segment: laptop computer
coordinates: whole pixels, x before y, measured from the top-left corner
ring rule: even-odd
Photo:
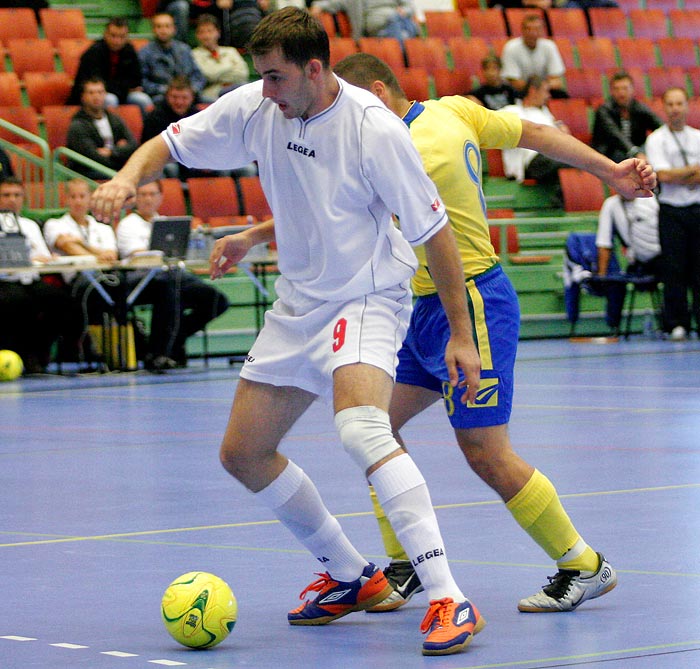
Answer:
[[[188,216],[175,216],[173,217],[158,217],[153,219],[149,249],[153,251],[162,251],[164,259],[176,259],[181,260],[186,258],[189,243],[192,217]]]
[[[0,267],[24,267],[31,266],[30,253],[30,249],[26,239],[21,232],[16,214],[7,210],[0,210]]]

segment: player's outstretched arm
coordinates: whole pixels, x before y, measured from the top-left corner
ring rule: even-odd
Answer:
[[[557,129],[523,120],[522,134],[518,146],[531,149],[564,163],[587,171],[597,176],[623,196],[627,198],[651,197],[657,184],[657,177],[652,167],[643,158],[633,158],[617,163],[570,135],[562,134]]]
[[[170,159],[170,153],[166,143],[160,136],[156,136],[137,149],[124,166],[113,178],[98,187],[94,192],[91,199],[91,209],[94,217],[105,223],[116,224],[119,220],[122,208],[132,203],[135,196],[137,187],[155,179],[161,174],[163,168]]]
[[[454,388],[458,383],[458,369],[462,369],[465,379],[459,385],[467,388],[462,398],[462,402],[475,402],[480,380],[481,362],[472,336],[472,325],[468,309],[464,276],[464,272],[451,228],[448,223],[425,243],[426,255],[431,274],[450,325],[450,337],[445,354],[450,383]]]

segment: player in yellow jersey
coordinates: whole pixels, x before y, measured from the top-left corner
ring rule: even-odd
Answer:
[[[450,386],[443,360],[449,329],[423,254],[418,251],[420,265],[412,284],[417,299],[406,340],[400,352],[397,379],[390,408],[391,426],[400,442],[399,431],[406,422],[442,398],[459,445],[473,471],[500,495],[514,518],[557,564],[558,572],[542,590],[518,603],[520,612],[570,611],[584,601],[606,594],[618,583],[614,568],[582,539],[565,511],[550,480],[514,452],[507,431],[512,405],[514,367],[519,330],[519,308],[516,294],[490,242],[481,178],[480,149],[526,147],[591,172],[626,197],[651,197],[657,175],[644,160],[630,159],[617,164],[579,141],[552,128],[522,120],[512,113],[494,112],[458,96],[420,102],[409,102],[389,67],[376,57],[361,53],[347,57],[335,66],[335,73],[348,82],[371,91],[407,123],[426,170],[435,183],[446,208],[461,254],[467,291],[481,363],[481,380],[475,403],[462,403],[463,390]],[[372,496],[390,563],[385,573],[396,590],[373,610],[384,611],[401,607],[422,586],[381,508],[382,501]]]

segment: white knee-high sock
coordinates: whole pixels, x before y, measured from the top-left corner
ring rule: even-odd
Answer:
[[[368,477],[376,492],[377,496],[399,539],[406,551],[427,593],[430,600],[450,597],[457,602],[465,601],[465,597],[455,582],[450,570],[445,553],[444,545],[426,484],[422,475],[409,455],[404,454],[390,460]]]
[[[300,467],[289,461],[287,466],[277,478],[263,489],[254,495],[273,511],[282,524],[314,555],[333,578],[339,581],[352,581],[358,578],[368,563],[357,551],[345,535],[338,521],[329,513],[314,485]]]

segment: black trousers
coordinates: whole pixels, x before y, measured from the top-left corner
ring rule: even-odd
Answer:
[[[688,332],[691,328],[691,320],[694,319],[695,328],[700,330],[700,205],[693,205],[685,207],[677,207],[660,203],[659,218],[659,238],[662,251],[662,272],[661,276],[664,286],[664,328],[668,333],[677,326],[683,326]],[[689,307],[688,294],[689,289],[692,295],[692,306]]]
[[[21,356],[28,371],[38,371],[49,363],[52,345],[59,339],[61,347],[60,356],[63,360],[81,360],[81,345],[86,330],[86,326],[79,304],[65,288],[40,280],[25,284],[0,280],[0,348],[13,350]]]
[[[186,339],[203,328],[207,323],[223,313],[229,306],[228,300],[222,292],[193,275],[179,268],[174,268],[156,274],[149,282],[135,301],[135,305],[152,305],[151,321],[147,352],[152,357],[165,356],[179,359],[183,357]],[[119,322],[125,322],[127,314],[124,306],[128,295],[145,275],[147,271],[114,272],[103,277],[102,285],[116,302],[115,315]],[[73,290],[87,306],[90,322],[101,323],[106,306],[103,299],[84,277],[78,277],[74,283]]]

